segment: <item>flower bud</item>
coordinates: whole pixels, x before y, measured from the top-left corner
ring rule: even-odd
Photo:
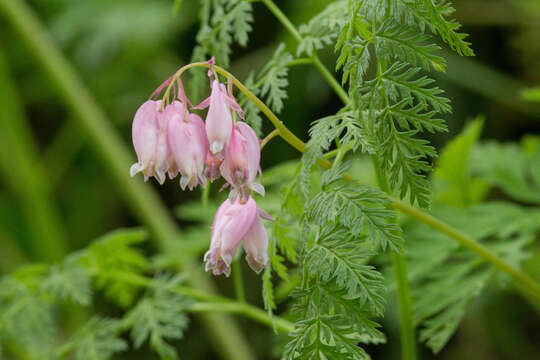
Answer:
[[[218,154],[224,149],[229,140],[232,127],[232,119],[230,110],[227,99],[228,96],[225,90],[217,80],[212,81],[212,89],[208,105],[209,109],[206,119],[206,130],[209,142],[210,150],[213,154]],[[206,103],[204,102],[196,108],[206,107]]]
[[[178,110],[179,102],[170,105],[162,112],[160,112],[161,101],[148,100],[140,106],[135,115],[132,126],[132,138],[134,147],[139,161],[130,167],[130,175],[133,176],[141,171],[144,175],[145,182],[149,177],[154,176],[161,185],[165,180],[165,174],[168,170],[170,175],[174,173],[174,169],[171,169],[170,152],[167,140],[167,127],[170,114]]]
[[[232,187],[231,196],[232,200],[239,196],[244,200],[249,196],[252,190],[264,196],[264,187],[259,183],[255,182],[256,175],[260,170],[260,142],[254,130],[247,124],[243,122],[237,122],[232,131],[228,147],[225,152],[225,158],[223,163],[220,168],[222,175]]]
[[[180,185],[183,190],[187,187],[191,190],[199,184],[206,185],[206,178],[204,174],[205,157],[208,151],[208,142],[203,121],[197,114],[189,114],[186,110],[185,117],[183,112],[177,114],[169,120],[168,135],[168,142],[174,161],[175,166],[181,174]]]

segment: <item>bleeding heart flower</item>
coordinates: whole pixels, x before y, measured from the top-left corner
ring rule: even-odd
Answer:
[[[233,128],[228,147],[225,152],[225,158],[220,170],[222,175],[232,187],[230,196],[233,201],[239,196],[243,200],[248,199],[252,190],[264,196],[265,192],[264,187],[259,183],[255,181],[256,176],[260,171],[260,142],[254,130],[247,124],[243,122],[237,122]]]
[[[206,185],[206,178],[204,174],[205,157],[208,151],[208,143],[204,123],[198,115],[189,113],[186,111],[177,114],[169,120],[168,133],[168,142],[174,161],[175,166],[181,174],[180,185],[183,190],[187,187],[191,190],[199,184]]]
[[[232,202],[228,199],[220,206],[215,216],[212,228],[212,236],[210,248],[204,256],[204,260],[206,263],[206,271],[212,270],[214,275],[224,274],[229,277],[230,273],[232,261],[235,254],[240,243],[244,242],[244,247],[247,253],[246,258],[250,266],[254,271],[259,272],[268,264],[268,236],[258,216],[268,219],[272,218],[263,211],[258,208],[255,201],[250,197],[246,202],[238,201]]]
[[[165,180],[165,174],[168,170],[170,176],[175,176],[176,172],[171,160],[171,155],[167,139],[167,133],[168,123],[171,117],[176,113],[181,112],[182,106],[178,100],[169,105],[162,111],[160,111],[161,101],[148,100],[140,106],[135,115],[132,126],[132,138],[134,147],[139,161],[130,167],[130,175],[133,176],[141,171],[144,175],[145,182],[149,177],[154,176],[161,185]]]

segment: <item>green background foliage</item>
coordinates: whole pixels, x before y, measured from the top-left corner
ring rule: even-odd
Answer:
[[[387,16],[370,0],[344,18],[347,1],[304,0],[275,2],[298,28],[301,41],[290,35],[261,2],[236,0],[175,1],[105,0],[85,1],[52,0],[28,2],[106,114],[112,128],[129,145],[133,112],[181,65],[215,56],[218,64],[228,69],[275,112],[288,128],[308,144],[304,157],[277,137],[262,152],[266,197],[256,201],[277,220],[269,226],[271,264],[259,278],[240,260],[232,274],[242,273],[246,302],[261,307],[273,322],[268,328],[240,317],[235,318],[256,359],[299,358],[368,359],[398,359],[400,355],[399,317],[396,301],[396,282],[388,253],[401,252],[406,258],[421,359],[532,359],[540,357],[539,306],[518,295],[508,276],[446,236],[387,207],[391,203],[379,188],[368,154],[380,154],[380,164],[394,194],[421,207],[470,236],[505,261],[540,281],[540,106],[540,8],[534,0],[455,0],[455,13],[448,19],[437,14],[451,12],[444,2],[402,1]],[[195,280],[179,272],[178,268],[203,270],[202,256],[209,245],[211,220],[223,196],[214,185],[207,205],[201,203],[199,192],[181,192],[177,183],[150,184],[182,230],[164,242],[141,221],[140,210],[123,196],[124,190],[108,169],[108,148],[95,152],[92,137],[74,119],[80,115],[66,110],[63,97],[9,21],[3,6],[0,13],[0,299],[0,359],[72,358],[77,359],[213,359],[226,356],[224,348],[212,341],[207,322],[192,314],[211,308],[213,299],[202,299],[185,285]],[[352,105],[345,107],[314,66],[301,61],[316,54],[349,90]],[[196,103],[209,92],[205,69],[196,69],[184,78],[189,97]],[[247,120],[261,136],[273,129],[249,98],[238,94]],[[336,137],[350,152],[341,163],[324,172],[315,165],[317,158],[334,149]],[[234,278],[211,279],[223,296],[238,297]],[[291,336],[277,335],[277,314],[296,324]],[[155,211],[153,224],[169,224],[162,213]],[[342,181],[345,171],[363,184]]]

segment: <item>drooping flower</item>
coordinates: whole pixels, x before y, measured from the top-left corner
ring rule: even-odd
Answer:
[[[245,200],[250,194],[252,190],[264,196],[265,192],[264,187],[259,183],[255,181],[257,175],[260,171],[260,142],[254,130],[247,124],[243,122],[237,122],[232,131],[228,147],[225,152],[225,158],[220,168],[221,174],[232,187],[230,196],[233,201],[238,196]]]
[[[168,129],[168,141],[176,169],[181,173],[180,185],[183,190],[187,187],[191,190],[199,184],[206,185],[206,178],[204,174],[205,157],[208,151],[208,143],[204,123],[200,117],[195,114],[191,114],[186,111],[182,111],[169,120]]]
[[[211,153],[215,155],[219,154],[227,145],[230,137],[233,123],[232,118],[231,111],[237,112],[240,117],[244,117],[241,109],[232,95],[232,90],[229,94],[224,85],[219,83],[217,80],[213,80],[211,94],[210,96],[194,108],[199,109],[209,108],[206,119],[206,129]]]
[[[139,161],[130,167],[130,175],[133,176],[141,171],[144,175],[145,182],[149,177],[154,176],[161,185],[165,180],[165,173],[169,171],[169,176],[175,176],[176,172],[172,163],[170,150],[168,145],[167,136],[168,121],[173,115],[181,109],[181,104],[177,101],[169,105],[162,111],[160,111],[161,101],[148,100],[140,106],[135,115],[132,126],[132,138],[134,147]]]
[[[268,263],[268,238],[266,232],[258,216],[270,219],[272,218],[263,211],[258,208],[255,201],[250,197],[246,202],[238,201],[232,202],[228,199],[220,206],[215,216],[212,228],[212,236],[210,248],[204,256],[204,260],[206,264],[206,271],[212,270],[214,275],[224,274],[228,277],[230,274],[232,261],[239,245],[243,242],[246,253],[246,259],[253,270],[259,273]]]
[[[212,182],[217,179],[221,176],[220,171],[220,167],[223,161],[223,156],[220,154],[215,155],[209,150],[207,153],[205,163],[206,167],[205,172],[206,177]]]

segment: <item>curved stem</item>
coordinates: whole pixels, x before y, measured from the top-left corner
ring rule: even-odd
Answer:
[[[320,60],[316,52],[312,52],[311,61],[327,81],[329,85],[333,88],[336,93],[345,104],[351,103],[348,94]],[[298,30],[281,10],[272,0],[264,0],[262,1],[298,42],[303,41],[303,38]]]
[[[180,286],[176,286],[170,289],[176,293],[184,295],[200,301],[191,306],[186,310],[190,312],[225,312],[237,314],[245,316],[271,327],[275,327],[280,330],[286,333],[291,333],[294,329],[294,324],[282,318],[275,316],[270,317],[268,313],[258,308],[243,302],[237,302],[226,297],[210,294],[195,288]],[[153,286],[152,279],[136,274],[117,271],[111,271],[107,275],[118,280],[126,282],[135,286],[149,288]]]
[[[262,143],[260,145],[261,151],[264,147],[270,140],[279,135],[279,131],[276,129],[275,129],[267,135],[261,142]]]
[[[236,302],[229,302],[219,303],[215,302],[207,303],[200,303],[200,302],[193,305],[186,310],[190,312],[226,312],[245,316],[270,327],[274,327],[279,330],[287,334],[292,332],[294,329],[294,324],[284,319],[275,316],[271,317],[264,311],[256,307],[244,303]]]

